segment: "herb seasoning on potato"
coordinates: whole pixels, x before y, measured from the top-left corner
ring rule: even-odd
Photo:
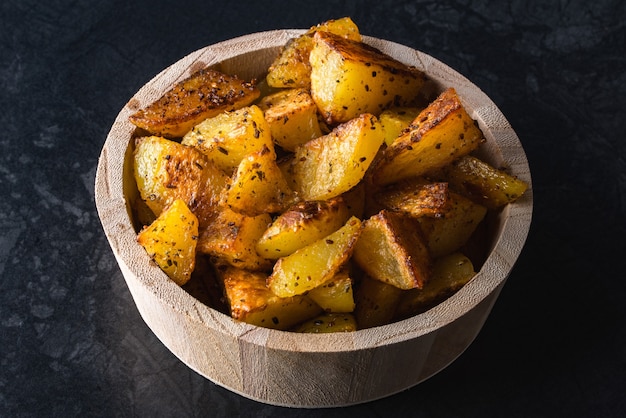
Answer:
[[[484,140],[481,130],[462,104],[462,99],[452,87],[424,102],[426,78],[421,70],[406,65],[363,42],[357,26],[349,17],[320,23],[285,45],[265,74],[270,89],[262,94],[255,80],[243,81],[235,75],[204,68],[176,85],[161,98],[129,118],[137,126],[133,165],[142,210],[151,212],[138,234],[138,242],[176,284],[203,282],[222,289],[223,311],[234,319],[263,327],[308,333],[345,332],[382,325],[426,311],[453,294],[473,277],[483,261],[477,247],[487,214],[515,201],[526,191],[527,184],[473,155]],[[194,269],[194,265],[210,265],[212,269]]]

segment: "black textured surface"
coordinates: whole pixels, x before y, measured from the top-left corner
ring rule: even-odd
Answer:
[[[624,238],[626,234],[626,145],[626,3],[620,0],[604,1],[375,1],[282,2],[138,1],[11,0],[0,3],[0,285],[0,416],[252,416],[341,417],[425,416],[432,417],[626,416],[626,271]],[[305,28],[327,19],[351,15],[363,33],[403,43],[439,58],[478,84],[500,107],[524,143],[533,174],[535,205],[533,225],[526,247],[478,339],[454,364],[421,385],[383,400],[347,408],[318,411],[278,408],[251,401],[207,381],[176,359],[142,322],[102,232],[93,201],[93,182],[98,155],[111,125],[119,110],[138,88],[164,68],[199,47],[251,32],[290,27]]]

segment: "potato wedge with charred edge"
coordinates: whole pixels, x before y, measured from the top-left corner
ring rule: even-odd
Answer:
[[[174,86],[155,102],[131,115],[129,119],[132,123],[153,135],[164,136],[170,138],[181,137],[187,133],[191,128],[205,119],[215,116],[225,111],[229,111],[244,107],[250,104],[259,97],[260,92],[253,82],[244,81],[235,76],[227,75],[211,69],[202,69]]]
[[[321,285],[311,290],[307,295],[327,312],[340,313],[354,312],[355,305],[353,291],[353,282],[347,268],[342,268],[332,279]]]
[[[274,147],[269,126],[260,108],[254,104],[234,111],[221,113],[211,118],[206,119],[194,127],[182,138],[182,144],[195,147],[214,161],[219,168],[230,174],[234,171],[245,156],[268,147],[274,154]]]
[[[263,149],[246,156],[241,161],[229,184],[223,192],[222,202],[234,211],[249,216],[255,216],[265,213],[281,213],[294,202],[295,196],[284,177],[276,162],[274,153],[266,147]]]
[[[425,243],[420,233],[418,223],[408,216],[386,210],[382,210],[377,214],[364,221],[364,227],[354,249],[353,258],[360,268],[374,279],[387,283],[402,289],[422,288],[430,276],[431,260]]]
[[[310,53],[311,73],[311,94],[324,120],[331,125],[347,121],[363,113],[370,113],[377,116],[384,110],[393,106],[408,106],[414,103],[425,80],[425,74],[418,69],[406,65],[367,44],[347,39],[325,32],[317,32],[314,36],[314,46]]]
[[[496,209],[513,202],[525,193],[528,187],[527,183],[509,174],[502,170],[497,169],[485,162],[473,156],[468,155],[463,157],[442,169],[443,178],[450,183],[453,188],[473,200],[492,209]]]
[[[311,66],[309,62],[309,58],[310,52],[313,47],[313,35],[318,31],[330,32],[342,37],[360,41],[361,37],[357,25],[348,17],[327,21],[312,27],[305,33],[289,41],[285,46],[279,55],[270,66],[266,79],[269,86],[280,88],[292,88],[299,87],[308,89],[310,86],[310,80]]]
[[[286,298],[281,298],[272,293],[266,286],[266,280],[267,274],[260,272],[253,272],[228,266],[224,266],[217,269],[217,273],[224,286],[224,291],[231,317],[250,324],[267,328],[286,330],[321,313],[322,309],[306,296],[298,295]]]
[[[382,129],[376,117],[370,114],[363,114],[337,127],[329,134],[312,140],[296,149],[288,171],[296,191],[303,200],[323,200],[338,196],[356,186],[363,178],[384,140]]]
[[[150,209],[158,216],[164,208],[170,205],[177,199],[182,199],[198,218],[201,227],[207,224],[217,209],[221,193],[229,178],[198,150],[161,137],[152,136],[137,139],[133,159],[134,175],[140,195]]]
[[[313,201],[301,202],[296,204],[278,216],[266,230],[256,244],[256,252],[267,259],[276,259],[290,255],[297,250],[331,234],[343,226],[350,216],[348,207],[343,198],[338,197],[325,201]]]
[[[198,220],[181,199],[177,199],[170,206],[166,208],[154,222],[140,231],[137,238],[138,243],[144,247],[146,251],[156,263],[173,281],[182,286],[189,280],[194,269],[196,253],[196,244],[198,237]]]
[[[197,247],[198,252],[210,255],[232,266],[257,271],[271,269],[271,261],[260,256],[255,249],[256,243],[267,227],[271,222],[270,214],[263,214],[253,217],[247,216],[237,213],[226,207],[222,207],[215,215],[209,224],[204,228],[200,230],[200,235]]]
[[[301,324],[293,330],[294,332],[305,333],[321,333],[344,332],[351,332],[357,330],[357,324],[353,315],[349,313],[324,313],[312,319],[308,320]]]
[[[424,217],[416,219],[420,225],[423,234],[430,252],[433,257],[439,257],[456,251],[462,247],[469,239],[485,216],[487,212],[486,208],[457,193],[451,192],[449,197],[450,207],[443,217],[435,218],[430,218]]]
[[[358,328],[362,329],[385,325],[390,323],[395,314],[397,305],[402,295],[405,291],[393,285],[371,278],[366,275],[361,280],[355,290],[355,298],[356,306],[354,314],[357,322]]]
[[[409,178],[423,175],[432,170],[438,169],[469,153],[478,147],[484,140],[482,133],[474,121],[465,110],[454,88],[449,88],[423,110],[402,135],[383,151],[382,157],[377,160],[372,168],[374,184],[385,185]]]
[[[261,99],[259,105],[269,125],[274,142],[285,150],[292,151],[298,146],[312,139],[322,136],[322,132],[318,118],[317,106],[306,89],[289,89],[272,94]]]
[[[395,211],[401,212],[416,218],[424,216],[431,217],[439,217],[443,216],[450,206],[448,182],[430,182],[421,178],[413,178],[389,186],[383,189],[374,195],[374,199],[386,208]]]
[[[396,315],[397,319],[406,318],[421,313],[435,306],[452,295],[468,282],[476,273],[473,265],[469,258],[461,253],[456,252],[435,260],[431,280],[421,289],[410,290],[403,293],[397,306]]]
[[[351,256],[355,244],[361,231],[361,221],[355,217],[351,217],[341,228],[326,237],[296,251],[287,257],[281,258],[275,263],[267,282],[268,286],[273,293],[281,297],[288,297],[305,293],[319,286],[332,279],[343,266]]]

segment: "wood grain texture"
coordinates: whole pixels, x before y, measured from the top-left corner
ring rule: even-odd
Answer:
[[[270,404],[304,408],[341,406],[365,402],[391,395],[415,385],[443,369],[462,353],[478,334],[521,251],[529,230],[532,213],[532,187],[515,203],[508,206],[494,219],[491,252],[479,273],[455,295],[427,312],[390,325],[348,333],[321,335],[292,333],[261,328],[238,322],[196,300],[173,282],[151,262],[145,251],[137,243],[128,203],[137,194],[130,170],[131,140],[134,130],[128,118],[135,110],[157,99],[171,86],[202,67],[211,66],[244,78],[261,77],[282,45],[301,30],[279,30],[243,36],[198,50],[170,66],[142,87],[120,112],[111,129],[101,153],[96,176],[95,191],[96,205],[105,233],[139,311],[146,323],[163,343],[188,366],[215,383],[246,397]],[[429,88],[433,93],[454,86],[473,119],[477,120],[487,139],[479,151],[480,156],[495,165],[506,164],[512,173],[532,185],[528,162],[519,140],[504,116],[487,96],[463,76],[439,61],[425,54],[392,42],[364,36],[364,41],[403,61],[425,71],[431,80]]]

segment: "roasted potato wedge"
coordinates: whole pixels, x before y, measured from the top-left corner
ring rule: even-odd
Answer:
[[[268,259],[276,259],[287,256],[299,249],[327,236],[341,228],[350,216],[348,207],[343,198],[339,197],[325,201],[307,201],[298,203],[278,216],[261,236],[256,245],[257,253]]]
[[[461,253],[456,252],[435,260],[431,280],[425,285],[423,289],[416,289],[403,292],[397,305],[396,314],[397,318],[405,318],[427,311],[449,297],[457,291],[475,276],[474,266],[468,257]]]
[[[176,85],[155,102],[131,115],[129,119],[132,123],[153,135],[171,138],[181,137],[187,133],[191,128],[205,119],[215,116],[225,111],[231,111],[249,105],[259,97],[260,92],[253,82],[244,81],[235,76],[227,75],[211,69],[202,69]]]
[[[332,279],[321,285],[309,291],[308,296],[320,306],[325,312],[340,313],[344,313],[353,312],[355,307],[353,291],[353,282],[347,268],[342,268]]]
[[[295,196],[284,177],[276,162],[275,154],[265,146],[263,149],[246,156],[241,161],[229,184],[223,192],[222,201],[228,207],[236,212],[249,216],[255,216],[265,213],[281,213],[294,202]]]
[[[270,128],[260,108],[254,104],[234,111],[221,113],[211,118],[206,119],[194,127],[182,138],[182,144],[195,147],[214,161],[217,166],[229,174],[233,172],[245,156],[268,147],[274,153],[274,145],[272,141]]]
[[[374,195],[374,199],[384,207],[393,211],[401,212],[416,218],[424,216],[431,217],[442,217],[450,207],[449,188],[447,182],[431,182],[421,178],[414,178],[396,183],[385,188]]]
[[[158,216],[164,208],[170,205],[177,199],[182,199],[198,218],[201,227],[207,224],[213,216],[219,202],[220,195],[228,181],[228,177],[198,150],[161,137],[153,136],[137,139],[133,162],[134,175],[141,197],[149,208]]]
[[[301,89],[290,89],[271,94],[262,98],[259,105],[269,125],[274,142],[286,151],[294,151],[296,147],[303,144],[312,139],[322,136],[322,132],[318,118],[317,107],[307,90]]]
[[[407,106],[413,104],[425,80],[424,74],[416,68],[407,66],[365,43],[343,38],[327,32],[317,32],[314,36],[314,46],[310,53],[311,73],[311,94],[324,120],[331,125],[347,121],[363,113],[378,115],[384,110],[392,106]]]
[[[325,237],[296,251],[287,257],[281,258],[275,263],[267,282],[271,291],[279,297],[288,297],[299,294],[303,294],[331,280],[351,256],[355,244],[361,232],[361,221],[355,217],[351,217],[340,229]]]
[[[362,40],[357,25],[348,17],[327,21],[312,27],[306,32],[298,37],[293,39],[288,42],[279,55],[270,66],[266,79],[269,86],[279,88],[309,88],[311,68],[309,61],[310,52],[313,47],[313,35],[319,31],[331,32],[339,36],[357,41]]]
[[[467,113],[454,89],[450,88],[442,93],[422,111],[405,132],[383,151],[381,158],[377,159],[373,168],[373,179],[376,184],[383,185],[393,183],[400,180],[423,175],[432,170],[438,169],[469,153],[478,147],[483,141],[483,135],[473,119]]]
[[[183,200],[177,198],[170,206],[166,208],[152,224],[144,228],[139,232],[137,240],[156,263],[173,281],[182,286],[189,280],[194,269],[196,254],[196,245],[198,237],[198,219],[189,209]]]
[[[359,283],[355,290],[355,297],[356,307],[354,313],[359,330],[387,324],[391,322],[395,314],[397,305],[404,291],[393,285],[365,276]]]
[[[354,260],[362,270],[374,279],[387,283],[402,289],[422,288],[430,276],[431,261],[428,249],[419,231],[419,225],[413,219],[398,213],[383,210],[363,222],[363,229],[356,244],[353,255]]]
[[[198,252],[210,255],[232,266],[257,271],[271,269],[271,261],[260,256],[255,249],[256,243],[271,222],[271,215],[263,214],[253,217],[247,216],[237,213],[226,207],[222,207],[207,226],[200,230],[200,235],[197,247]]]
[[[451,253],[458,250],[466,243],[477,227],[484,218],[487,212],[486,208],[457,193],[451,192],[449,198],[450,205],[444,216],[437,218],[431,218],[423,217],[417,219],[426,240],[429,251],[433,257],[440,257]]]
[[[266,286],[267,274],[260,272],[253,272],[228,266],[217,269],[218,275],[223,283],[225,296],[229,307],[230,314],[233,318],[250,324],[273,329],[287,330],[302,322],[321,314],[322,309],[306,296],[300,295],[285,298],[281,298],[272,293]]]
[[[306,321],[293,330],[294,332],[305,333],[321,333],[344,332],[351,332],[357,330],[357,324],[353,315],[349,313],[324,313],[312,319]]]
[[[467,155],[447,166],[442,169],[444,179],[450,183],[452,187],[464,195],[469,197],[490,209],[497,209],[516,200],[525,193],[528,187],[527,183],[509,174],[503,170],[499,170],[485,162],[471,155]]]
[[[296,191],[302,200],[323,200],[338,196],[356,186],[363,178],[384,140],[382,129],[376,117],[370,114],[363,114],[337,127],[330,133],[310,141],[295,150],[294,156],[288,169]]]

